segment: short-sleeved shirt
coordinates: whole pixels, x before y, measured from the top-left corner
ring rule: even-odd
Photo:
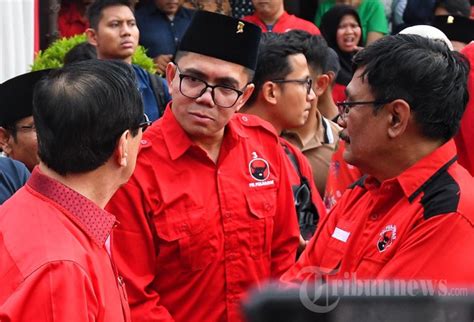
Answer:
[[[115,217],[99,207],[84,196],[44,174],[36,167],[26,185],[0,207],[0,321],[91,321],[112,322],[131,321],[123,280],[117,273],[108,249],[113,242],[111,233],[116,221]]]
[[[25,165],[18,161],[5,157],[0,156],[0,204],[2,204],[9,198],[19,189],[24,185],[29,178],[30,174],[28,170]]]
[[[153,57],[165,54],[175,55],[179,43],[190,23],[195,10],[182,7],[178,10],[173,20],[170,20],[166,14],[161,11],[154,5],[153,1],[150,2],[137,10],[136,15],[137,24],[140,31],[140,44],[147,49],[147,55]]]
[[[385,13],[384,7],[382,3],[378,0],[363,0],[360,4],[356,9],[359,15],[361,21],[362,35],[363,43],[366,44],[367,36],[368,32],[378,32],[384,34],[388,34],[389,31],[388,26],[388,22]],[[324,0],[319,6],[316,13],[315,20],[315,24],[320,27],[322,16],[328,11],[336,4],[335,0]]]

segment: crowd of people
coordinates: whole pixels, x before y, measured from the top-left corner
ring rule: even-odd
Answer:
[[[254,13],[232,17],[233,7],[243,8],[244,2],[155,0],[142,3],[126,0],[98,0],[71,2],[78,25],[67,30],[86,33],[87,41],[68,52],[63,67],[26,73],[0,84],[0,199],[0,321],[245,321],[242,306],[250,291],[277,280],[281,288],[294,288],[309,280],[331,283],[352,275],[362,280],[443,280],[448,287],[462,286],[474,291],[474,258],[470,256],[474,237],[474,157],[473,153],[474,85],[474,50],[473,23],[462,0],[442,0],[432,5],[433,19],[439,28],[405,21],[402,32],[391,35],[384,4],[378,0],[347,1],[327,0],[319,3],[314,23],[287,12],[283,0],[251,0]],[[130,60],[139,43],[146,47],[154,61],[157,73],[152,75]],[[407,17],[415,4],[409,0],[404,9]]]

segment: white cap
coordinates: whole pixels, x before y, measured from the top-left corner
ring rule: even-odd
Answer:
[[[445,34],[440,30],[439,29],[432,26],[426,25],[418,25],[414,26],[408,27],[399,32],[401,34],[413,34],[432,39],[436,39],[444,41],[450,49],[450,51],[454,49],[452,44],[451,42]]]

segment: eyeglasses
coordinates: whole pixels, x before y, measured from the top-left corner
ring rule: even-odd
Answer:
[[[272,82],[277,83],[291,83],[293,82],[301,84],[306,86],[307,95],[309,95],[311,91],[313,82],[311,78],[309,77],[307,77],[303,79],[279,79],[271,80]]]
[[[33,123],[32,125],[14,125],[7,128],[11,130],[11,131],[18,132],[34,132],[36,131],[36,127]]]
[[[211,90],[211,96],[215,104],[220,107],[225,108],[229,108],[233,106],[237,101],[239,97],[243,94],[243,91],[238,90],[232,87],[223,85],[210,85],[205,81],[190,75],[182,74],[178,67],[177,68],[179,72],[180,84],[179,89],[182,95],[192,99],[196,99],[202,96],[207,90],[209,87]]]
[[[336,102],[339,111],[339,115],[343,121],[344,120],[345,120],[351,108],[355,107],[357,105],[375,105],[375,106],[379,105],[383,105],[388,103],[391,101],[383,100],[378,100],[374,101],[350,101]]]
[[[143,133],[152,123],[146,114],[143,114],[143,117],[142,122],[140,122],[137,128],[141,128]]]

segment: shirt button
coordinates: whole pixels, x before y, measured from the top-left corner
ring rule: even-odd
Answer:
[[[229,212],[225,212],[224,215],[225,218],[230,218],[231,217],[231,213]]]
[[[120,286],[123,286],[124,282],[123,277],[122,276],[118,276],[117,279]]]
[[[372,215],[371,213],[370,219],[373,220],[377,220],[379,216],[378,214],[374,213]]]
[[[247,116],[242,116],[242,118],[241,119],[245,122],[249,121],[248,120]]]
[[[264,208],[267,212],[268,211],[272,209],[272,204],[268,202],[265,202],[264,204]]]
[[[147,144],[147,140],[141,140],[140,143],[143,144]]]
[[[171,22],[170,25],[173,26],[174,26],[174,22]]]

